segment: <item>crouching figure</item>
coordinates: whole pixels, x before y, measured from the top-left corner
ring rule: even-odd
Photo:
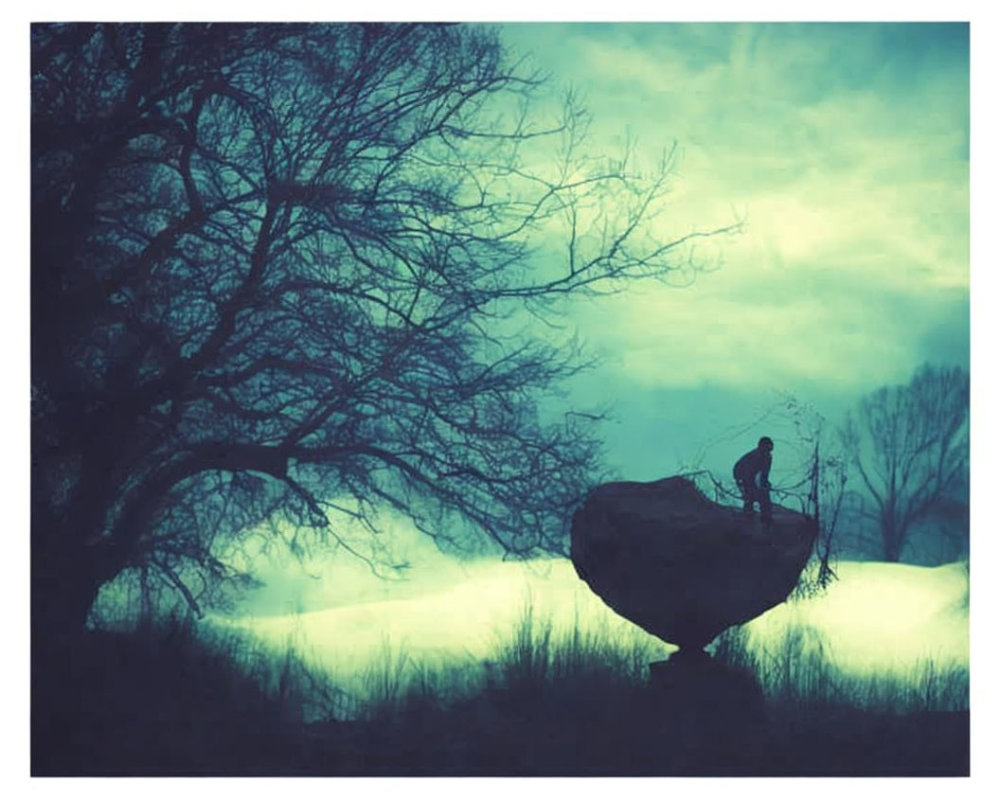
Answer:
[[[744,513],[752,514],[755,502],[759,505],[762,521],[766,524],[770,524],[772,517],[772,507],[770,497],[769,473],[772,461],[773,440],[765,436],[760,439],[756,448],[742,456],[734,465],[733,474],[742,496]]]

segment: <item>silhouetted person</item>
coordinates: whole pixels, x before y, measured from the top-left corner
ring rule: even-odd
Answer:
[[[757,448],[742,456],[735,464],[733,474],[742,495],[744,513],[752,514],[755,501],[760,506],[761,518],[764,523],[770,523],[772,518],[772,510],[769,491],[770,490],[769,475],[772,459],[773,441],[767,436],[760,438]]]

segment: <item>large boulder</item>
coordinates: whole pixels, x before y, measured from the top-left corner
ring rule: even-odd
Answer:
[[[720,505],[707,498],[690,480],[676,476],[649,483],[621,482],[604,484],[592,490],[572,519],[571,558],[578,574],[609,607],[656,636],[681,648],[701,649],[728,627],[747,622],[788,598],[810,556],[817,531],[816,523],[809,516],[775,505],[772,525],[765,527],[757,515],[745,515],[741,509]]]

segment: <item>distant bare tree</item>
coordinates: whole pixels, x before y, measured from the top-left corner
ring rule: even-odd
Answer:
[[[865,496],[872,501],[874,508],[863,510],[863,515],[874,522],[879,532],[883,559],[893,562],[900,560],[915,523],[927,519],[967,491],[968,453],[969,375],[964,369],[923,365],[908,384],[881,388],[861,400],[856,416],[849,414],[843,429],[843,440],[852,466],[859,476]]]
[[[475,25],[38,24],[32,28],[32,604],[35,631],[79,630],[100,586],[126,569],[146,569],[197,607],[203,586],[238,575],[222,555],[227,542],[271,521],[273,538],[298,546],[303,530],[336,545],[348,520],[375,528],[379,506],[401,510],[432,537],[474,528],[509,554],[563,549],[565,520],[601,463],[592,418],[542,404],[554,386],[582,367],[574,341],[522,321],[551,317],[560,298],[617,291],[635,279],[687,275],[695,232],[668,240],[648,225],[666,192],[670,161],[641,176],[628,158],[590,159],[581,149],[588,117],[571,96],[548,121],[536,102],[542,79],[508,58],[494,31]]]

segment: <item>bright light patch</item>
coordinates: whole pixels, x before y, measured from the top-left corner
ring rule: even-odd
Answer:
[[[650,648],[654,658],[663,658],[673,649],[614,614],[577,577],[570,562],[558,560],[523,564],[489,562],[466,567],[466,578],[453,586],[413,598],[352,605],[294,615],[213,620],[216,624],[246,629],[278,649],[290,646],[333,675],[346,690],[358,689],[365,676],[389,658],[403,658],[410,667],[477,666],[492,659],[513,634],[529,603],[536,625],[550,623],[554,641],[576,628],[627,648],[638,645]],[[838,565],[839,578],[824,595],[779,606],[747,625],[749,650],[758,655],[780,652],[788,636],[800,636],[824,657],[829,666],[853,678],[888,678],[919,681],[931,664],[936,671],[968,666],[968,578],[964,563],[932,568],[893,564],[848,562]]]
[[[246,629],[278,650],[291,645],[313,663],[329,671],[348,690],[365,680],[365,673],[378,668],[379,663],[402,654],[414,666],[479,665],[494,658],[529,610],[536,625],[550,626],[553,638],[567,635],[576,627],[627,648],[635,644],[645,645],[664,659],[673,649],[612,612],[578,579],[570,562],[550,560],[523,564],[490,562],[466,567],[467,579],[448,588],[414,598],[353,605],[306,613],[265,617],[213,618],[215,624]]]
[[[775,648],[787,631],[797,628],[818,633],[829,661],[839,669],[859,677],[892,675],[903,678],[926,663],[932,663],[938,668],[967,667],[969,650],[968,603],[968,575],[965,565],[961,563],[932,568],[909,565],[874,562],[847,562],[836,568],[839,578],[825,595],[776,607],[747,625],[753,649]]]

